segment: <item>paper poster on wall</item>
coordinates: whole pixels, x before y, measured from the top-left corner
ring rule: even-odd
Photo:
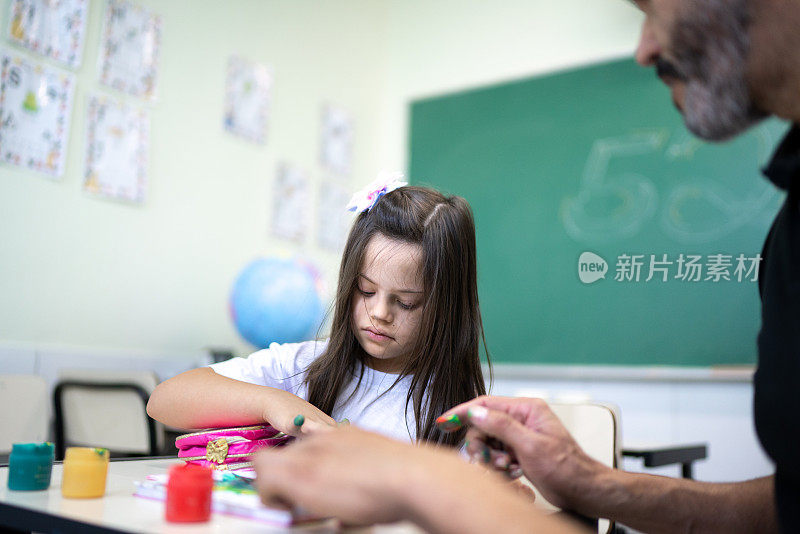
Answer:
[[[11,41],[71,67],[75,68],[80,67],[86,28],[88,0],[12,0],[10,4],[9,26],[8,31]]]
[[[63,174],[75,81],[74,76],[29,61],[13,54],[3,53],[0,77],[0,160],[57,178]]]
[[[117,0],[109,0],[106,6],[100,54],[100,82],[115,89],[140,97],[151,99],[155,97],[161,33],[161,17],[135,4]]]
[[[284,163],[280,165],[274,184],[273,193],[273,205],[272,232],[275,236],[302,243],[306,236],[309,215],[310,195],[308,180],[305,172],[289,164]]]
[[[264,143],[269,110],[270,93],[272,84],[272,72],[267,66],[250,62],[238,56],[230,56],[228,63],[224,125],[225,129],[233,134],[257,143]]]
[[[346,175],[350,172],[352,161],[353,129],[354,129],[352,117],[348,111],[340,107],[330,104],[325,104],[322,109],[321,138],[321,163],[323,167],[339,175]]]
[[[93,194],[109,198],[139,203],[144,201],[146,190],[149,135],[149,117],[146,111],[103,96],[92,96],[89,101],[87,115],[87,145],[86,166],[84,178],[84,190]]]
[[[329,180],[321,182],[320,187],[317,229],[317,240],[319,245],[332,251],[338,252],[343,249],[353,218],[352,212],[347,211],[346,207],[350,196],[347,189],[339,183]]]

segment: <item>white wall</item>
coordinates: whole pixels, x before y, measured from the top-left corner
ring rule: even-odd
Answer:
[[[379,170],[374,141],[378,136],[378,107],[383,65],[382,6],[369,0],[349,0],[340,2],[243,0],[224,2],[205,0],[138,1],[164,18],[156,103],[152,103],[148,197],[141,207],[90,198],[81,190],[87,94],[98,89],[97,64],[104,1],[91,0],[85,51],[78,78],[64,178],[59,183],[4,164],[0,170],[0,341],[139,348],[150,350],[196,350],[209,345],[232,346],[243,352],[251,350],[237,335],[228,317],[227,298],[234,277],[247,262],[262,253],[305,253],[321,267],[329,287],[333,287],[339,256],[316,246],[313,229],[303,246],[271,238],[268,228],[272,207],[272,182],[279,161],[290,161],[309,172],[316,203],[317,184],[323,176],[318,160],[321,105],[329,100],[352,111],[356,123],[354,169],[347,185],[359,184]],[[275,78],[267,145],[256,145],[227,134],[222,127],[226,64],[232,53],[272,66]],[[1,2],[0,26],[7,27],[8,2]]]
[[[641,14],[631,3],[623,0],[505,0],[498,2],[443,0],[432,2],[422,0],[388,1],[387,48],[387,76],[383,93],[384,115],[381,125],[382,161],[386,166],[406,168],[407,114],[409,102],[414,99],[515,79],[626,55],[632,55],[639,33]]]
[[[139,1],[163,16],[163,29],[157,99],[152,105],[148,200],[140,207],[91,198],[81,191],[87,94],[103,90],[97,82],[97,60],[104,1],[92,0],[83,63],[79,70],[64,177],[58,182],[3,164],[0,171],[0,341],[153,349],[195,350],[210,345],[233,346],[241,352],[249,350],[235,332],[227,315],[227,294],[238,271],[252,258],[263,253],[302,252],[318,263],[332,291],[338,260],[336,254],[317,248],[312,236],[299,246],[269,237],[268,226],[272,203],[271,185],[279,161],[290,161],[307,170],[315,184],[324,176],[318,164],[318,128],[321,103],[331,100],[351,110],[356,120],[355,159],[350,187],[366,182],[380,169],[405,168],[406,110],[410,98],[513,78],[629,52],[636,38],[639,13],[623,0],[566,1],[507,0],[501,3],[441,1],[297,0],[241,0],[223,3],[206,0]],[[273,66],[275,79],[267,145],[255,145],[226,134],[221,128],[226,60],[233,53]],[[1,4],[0,26],[7,26],[8,0]]]

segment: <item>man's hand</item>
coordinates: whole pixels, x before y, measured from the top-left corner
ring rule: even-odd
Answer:
[[[408,445],[374,434],[347,427],[335,431],[315,434],[285,447],[263,451],[256,456],[257,485],[264,504],[288,503],[300,506],[321,516],[335,516],[347,522],[359,523],[393,522],[405,517],[402,490],[408,479],[407,463],[422,466],[426,469],[435,469],[436,460]]]
[[[610,469],[586,455],[545,402],[540,399],[483,396],[455,407],[443,415],[457,415],[459,419],[470,425],[467,435],[467,453],[476,458],[483,458],[488,465],[505,470],[508,464],[517,465],[549,502],[561,508],[579,509],[578,503],[582,495],[602,474]]]
[[[465,534],[491,532],[575,532],[572,527],[551,518],[542,516],[534,507],[529,496],[522,496],[511,488],[506,480],[477,466],[466,463],[452,450],[423,445],[414,446],[351,427],[342,427],[329,432],[316,433],[284,447],[262,451],[255,456],[256,483],[263,502],[269,505],[298,506],[320,516],[334,516],[347,523],[362,524],[383,523],[407,520],[414,522],[429,532]]]

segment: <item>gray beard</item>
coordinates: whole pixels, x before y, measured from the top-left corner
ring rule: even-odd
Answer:
[[[697,0],[688,6],[689,15],[677,21],[672,37],[676,67],[685,77],[686,87],[683,104],[683,114],[687,128],[696,135],[706,140],[719,141],[731,138],[768,116],[754,106],[746,81],[746,63],[750,45],[748,33],[749,19],[747,0]]]

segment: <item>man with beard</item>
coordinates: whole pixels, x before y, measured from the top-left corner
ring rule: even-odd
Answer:
[[[659,77],[670,87],[673,100],[691,131],[703,139],[722,140],[735,136],[767,115],[776,115],[794,124],[763,173],[788,195],[766,239],[759,278],[762,301],[762,327],[758,337],[758,367],[754,381],[754,414],[759,439],[776,466],[775,475],[738,483],[708,483],[619,471],[607,467],[586,456],[542,400],[482,397],[452,409],[444,416],[452,424],[454,415],[469,425],[467,451],[498,471],[523,472],[553,504],[593,517],[606,517],[647,532],[800,532],[800,331],[800,89],[800,2],[796,0],[633,0],[646,16],[635,59],[644,66],[654,66]],[[450,455],[424,447],[411,448],[353,429],[314,436],[280,453],[263,453],[257,461],[262,498],[298,503],[310,509],[354,521],[386,521],[409,519],[435,532],[473,532],[560,531],[571,528],[540,516],[516,494],[502,487],[498,479],[476,473],[473,466],[462,466]]]

